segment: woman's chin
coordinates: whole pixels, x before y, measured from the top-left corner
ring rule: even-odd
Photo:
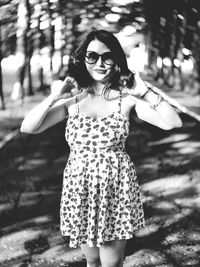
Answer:
[[[91,78],[93,78],[95,82],[103,83],[103,85],[106,81],[108,76],[108,74],[104,75],[95,75]]]

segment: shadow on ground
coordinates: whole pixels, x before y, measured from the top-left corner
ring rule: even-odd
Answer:
[[[200,146],[200,125],[182,114],[184,124],[183,128],[170,131],[163,131],[147,124],[136,121],[133,125],[133,129],[127,142],[127,150],[135,164],[143,197],[146,222],[146,227],[140,231],[136,235],[127,245],[124,266],[138,266],[142,267],[151,266],[200,266]],[[0,160],[1,164],[0,175],[0,223],[1,227],[0,234],[0,266],[17,267],[40,266],[45,267],[58,266],[87,266],[80,249],[69,249],[69,239],[61,236],[59,230],[59,207],[62,184],[62,173],[67,160],[69,149],[64,139],[64,130],[65,124],[61,123],[39,135],[32,135],[20,134],[0,150]]]

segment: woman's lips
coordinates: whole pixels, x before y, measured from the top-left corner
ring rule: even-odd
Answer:
[[[107,71],[104,69],[96,69],[95,71],[100,74],[106,74]]]

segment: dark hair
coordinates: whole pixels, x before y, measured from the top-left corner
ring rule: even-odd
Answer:
[[[105,83],[105,89],[109,89],[112,88],[118,90],[121,86],[125,86],[129,88],[133,87],[135,81],[134,77],[134,73],[129,70],[125,54],[119,42],[115,36],[111,33],[105,30],[98,30],[96,31],[91,31],[81,43],[78,47],[73,53],[69,61],[68,70],[68,75],[73,76],[80,86],[81,87],[86,87],[91,86],[93,81],[88,72],[86,68],[84,60],[88,45],[92,40],[97,39],[102,42],[110,49],[114,56],[114,65],[113,70]]]

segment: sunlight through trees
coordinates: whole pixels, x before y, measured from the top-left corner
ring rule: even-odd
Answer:
[[[199,93],[200,71],[200,34],[199,8],[196,0],[187,1],[177,0],[172,1],[156,0],[128,0],[124,1],[112,0],[102,0],[98,1],[86,0],[71,1],[59,0],[2,0],[0,6],[0,23],[1,27],[0,50],[0,62],[11,55],[15,55],[16,61],[16,80],[10,93],[12,100],[23,99],[25,95],[31,95],[39,91],[43,91],[49,88],[54,79],[61,79],[65,76],[69,56],[77,46],[83,36],[90,30],[103,28],[111,31],[118,36],[124,47],[127,57],[131,57],[131,50],[138,47],[144,49],[144,57],[145,63],[140,67],[155,79],[160,81],[168,86],[175,87],[181,90],[190,90],[191,87]],[[6,93],[3,85],[2,72],[0,67],[0,87],[1,107],[5,109],[5,101],[4,97]],[[37,66],[32,65],[38,58]]]

